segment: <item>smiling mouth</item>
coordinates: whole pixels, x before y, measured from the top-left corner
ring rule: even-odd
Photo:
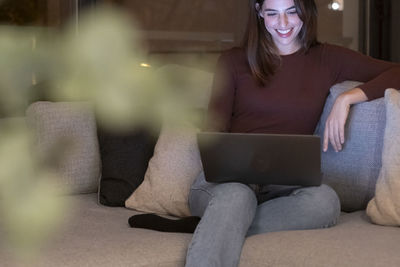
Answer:
[[[280,37],[286,38],[284,37],[289,37],[293,31],[293,28],[289,28],[291,29],[284,30],[280,30],[276,29],[276,31]]]

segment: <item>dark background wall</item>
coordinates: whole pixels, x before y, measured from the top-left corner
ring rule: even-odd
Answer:
[[[400,0],[369,0],[370,15],[369,22],[369,54],[373,57],[396,62],[400,62],[400,16],[398,15],[400,11]]]
[[[400,1],[398,0],[392,0],[391,5],[391,10],[393,15],[391,17],[391,26],[392,24],[391,31],[391,60],[400,63]]]
[[[91,7],[97,3],[107,2],[118,5],[132,13],[139,21],[143,31],[149,42],[149,51],[166,53],[181,52],[217,52],[235,45],[239,45],[246,24],[248,8],[247,0],[226,0],[222,1],[210,0],[159,0],[155,1],[145,0],[2,0],[0,4],[0,24],[8,24],[24,26],[37,26],[60,27],[71,18],[79,24],[79,15],[76,11]],[[344,10],[337,12],[327,9],[332,0],[316,0],[319,11],[319,25],[318,34],[321,41],[342,45],[365,53],[377,58],[400,62],[400,8],[400,0],[344,0]]]

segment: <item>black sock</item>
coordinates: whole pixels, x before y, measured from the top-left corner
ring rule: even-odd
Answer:
[[[143,228],[148,229],[165,232],[193,233],[195,230],[200,220],[200,217],[192,216],[186,217],[179,219],[170,219],[166,218],[153,214],[138,214],[140,215],[135,215],[129,218],[129,225],[134,228]]]

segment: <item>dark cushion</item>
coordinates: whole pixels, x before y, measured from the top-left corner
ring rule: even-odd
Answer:
[[[98,126],[97,130],[102,164],[102,174],[99,186],[99,202],[104,205],[111,206],[125,206],[125,201],[135,190],[142,182],[150,159],[153,154],[158,135],[143,128],[138,128],[130,131],[118,132],[108,130],[102,127]]]

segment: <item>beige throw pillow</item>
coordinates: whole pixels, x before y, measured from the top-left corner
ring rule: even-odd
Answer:
[[[377,224],[392,226],[400,226],[400,92],[394,89],[387,89],[385,92],[386,116],[386,124],[384,138],[384,143],[382,155],[382,166],[376,186],[375,196],[369,203],[367,207],[367,213],[373,222]]]
[[[178,216],[190,216],[190,212],[188,204],[188,196],[191,185],[196,177],[200,174],[202,167],[196,139],[197,129],[191,126],[173,127],[164,126],[161,132],[155,148],[153,157],[150,160],[143,182],[125,202],[125,207],[145,212]]]

